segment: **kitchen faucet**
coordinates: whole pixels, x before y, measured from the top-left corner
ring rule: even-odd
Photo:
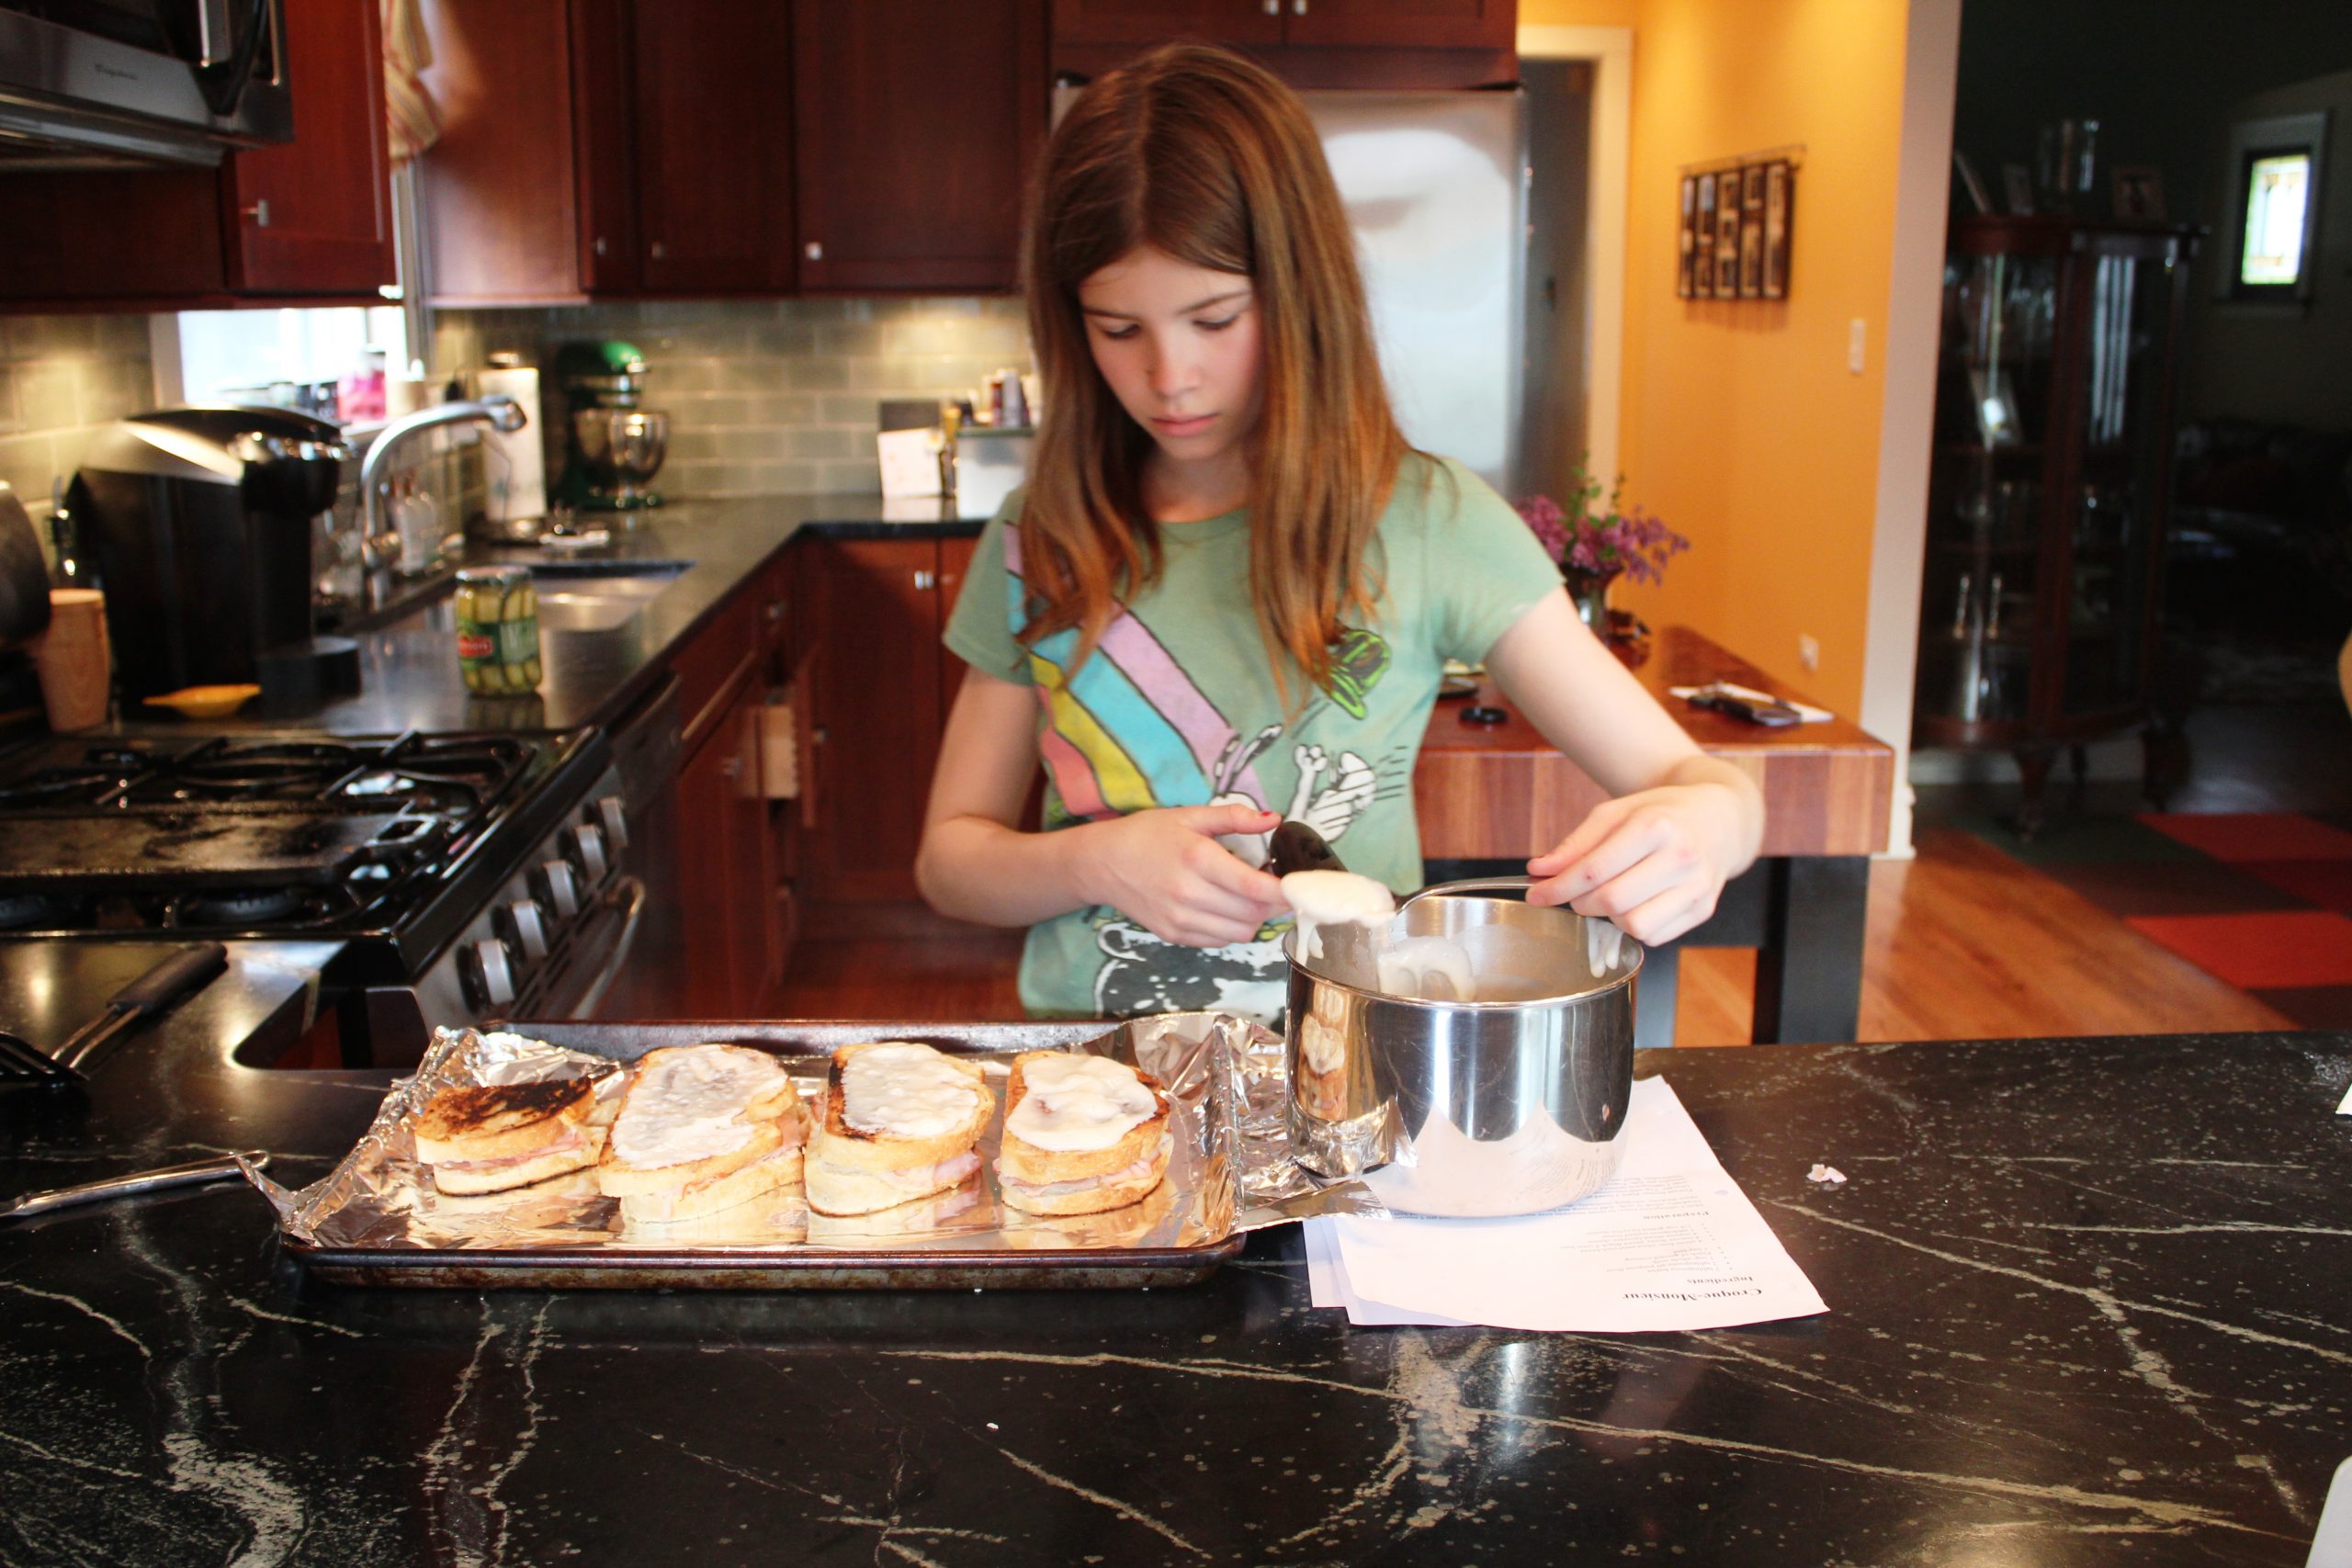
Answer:
[[[361,555],[371,607],[379,607],[384,596],[385,557],[378,543],[384,528],[379,478],[389,465],[395,450],[413,435],[431,427],[481,422],[503,434],[520,431],[527,422],[524,410],[513,398],[499,393],[475,400],[447,402],[401,418],[385,426],[373,441],[362,463],[359,478],[361,507]]]

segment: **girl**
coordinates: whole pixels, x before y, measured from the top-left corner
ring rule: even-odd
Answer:
[[[1212,1007],[1271,1017],[1282,1006],[1283,964],[1272,935],[1288,909],[1264,864],[1266,835],[1285,817],[1314,825],[1351,869],[1401,889],[1422,880],[1409,780],[1447,658],[1482,662],[1534,724],[1614,796],[1529,867],[1532,899],[1611,918],[1645,942],[1677,936],[1709,916],[1724,881],[1752,860],[1761,833],[1761,801],[1744,774],[1702,755],[1577,617],[1555,568],[1510,506],[1465,468],[1407,447],[1385,399],[1351,232],[1317,137],[1299,100],[1262,68],[1212,47],[1171,45],[1102,78],[1076,101],[1045,150],[1024,265],[1031,332],[1045,385],[1035,477],[985,529],[944,640],[970,667],[948,721],[916,870],[924,897],[942,914],[1029,929],[1019,978],[1023,1004],[1039,1015],[1114,1015]],[[1042,831],[1016,828],[1041,757],[1046,775]]]

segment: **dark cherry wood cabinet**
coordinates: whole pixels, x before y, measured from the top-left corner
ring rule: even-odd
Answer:
[[[1025,176],[1046,130],[1049,99],[1044,0],[863,0],[854,6],[802,3],[794,8],[794,121],[797,146],[798,282],[805,290],[860,290],[908,288],[1004,289],[1015,287]]]
[[[1516,80],[1517,0],[1053,0],[1051,59],[1055,71],[1088,77],[1114,67],[1152,45],[1179,39],[1216,43],[1242,50],[1298,87],[1455,88],[1495,85]]]
[[[293,87],[294,141],[236,154],[226,162],[221,181],[231,286],[254,295],[370,294],[397,278],[390,204],[388,136],[378,0],[303,0],[287,7],[287,53]]]
[[[628,6],[634,183],[641,286],[649,293],[784,292],[795,282],[790,24],[786,6],[734,0],[636,0]],[[864,4],[843,11],[863,16]]]
[[[1517,17],[1517,0],[1289,0],[1283,6],[1286,43],[1314,47],[1386,47],[1513,49]]]
[[[286,8],[286,48],[296,133],[293,143],[231,154],[218,170],[76,170],[0,174],[0,203],[19,216],[24,235],[0,250],[0,308],[26,309],[90,307],[201,308],[264,298],[375,302],[378,288],[396,278],[390,216],[379,19],[376,0],[303,0]]]
[[[1056,44],[1150,44],[1182,37],[1234,44],[1278,45],[1283,41],[1284,17],[1290,0],[1054,0],[1053,34]]]
[[[806,650],[802,689],[813,733],[808,776],[805,776],[801,890],[808,901],[850,903],[915,898],[913,863],[944,720],[962,666],[939,645],[944,619],[970,558],[971,541],[921,538],[815,541],[803,548],[797,617]]]

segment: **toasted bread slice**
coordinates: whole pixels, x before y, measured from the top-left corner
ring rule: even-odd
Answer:
[[[799,1099],[780,1059],[767,1053],[732,1045],[700,1044],[649,1051],[633,1070],[598,1170],[600,1187],[607,1196],[625,1197],[668,1193],[718,1179],[797,1142]]]
[[[979,1168],[972,1146],[993,1116],[994,1104],[978,1065],[906,1042],[873,1042],[842,1048],[833,1054],[822,1117],[812,1133],[806,1177],[811,1208],[820,1213],[839,1216],[861,1214],[902,1204],[958,1185]],[[962,1108],[933,1109],[928,1120],[910,1120],[908,1133],[852,1122],[846,1079],[865,1053],[886,1049],[951,1087],[967,1087],[969,1098]]]
[[[797,1137],[767,1155],[729,1172],[665,1191],[625,1194],[618,1199],[619,1215],[625,1229],[635,1232],[645,1226],[661,1226],[701,1220],[762,1199],[788,1197],[802,1190],[804,1158],[803,1140]]]
[[[978,1064],[909,1042],[876,1041],[842,1047],[832,1054],[822,1114],[812,1147],[812,1156],[845,1171],[890,1172],[944,1162],[970,1148],[993,1118],[994,1103]],[[967,1113],[936,1131],[906,1132],[885,1127],[862,1127],[851,1123],[844,1084],[845,1075],[861,1055],[880,1049],[922,1054],[917,1059],[927,1070],[952,1074],[968,1080],[970,1100]]]
[[[1154,1231],[1170,1217],[1180,1197],[1175,1185],[1162,1179],[1146,1192],[1112,1209],[1071,1216],[1008,1216],[1002,1234],[1006,1247],[1017,1250],[1144,1246]]]
[[[1119,1089],[1118,1073],[1124,1073],[1145,1092],[1150,1111],[1109,1141],[1093,1147],[1050,1148],[1022,1136],[1022,1106],[1033,1091],[1033,1073],[1043,1078],[1046,1065],[1060,1066],[1071,1060],[1066,1053],[1027,1052],[1015,1056],[1007,1092],[1006,1122],[998,1165],[1001,1195],[1006,1206],[1036,1216],[1075,1216],[1105,1213],[1138,1202],[1161,1186],[1172,1151],[1169,1100],[1162,1087],[1148,1074],[1103,1058],[1084,1059],[1095,1088]],[[1088,1134],[1084,1118],[1069,1130],[1082,1141]],[[1105,1124],[1116,1128],[1115,1112]]]
[[[434,1186],[440,1193],[455,1196],[503,1193],[546,1181],[549,1179],[594,1167],[600,1155],[596,1142],[583,1135],[537,1155],[481,1163],[443,1162],[431,1166]]]
[[[876,1238],[908,1237],[947,1229],[964,1229],[992,1221],[993,1211],[986,1206],[986,1187],[976,1171],[947,1189],[917,1199],[850,1213],[829,1214],[811,1201],[806,1238],[812,1243],[834,1242],[854,1245],[869,1245]]]
[[[567,1171],[559,1171],[508,1188],[481,1192],[448,1191],[435,1184],[430,1198],[430,1212],[437,1215],[507,1214],[518,1212],[524,1205],[549,1201],[570,1203],[594,1201],[600,1196],[592,1162]]]
[[[417,1114],[413,1125],[417,1160],[429,1165],[453,1160],[490,1161],[532,1152],[562,1140],[571,1129],[588,1121],[595,1102],[594,1079],[584,1077],[536,1082],[451,1089],[434,1096]]]

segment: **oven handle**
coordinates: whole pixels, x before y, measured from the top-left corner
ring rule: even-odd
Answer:
[[[648,901],[646,886],[637,875],[626,874],[617,877],[602,897],[608,907],[623,908],[623,927],[600,973],[571,1010],[570,1018],[589,1019],[616,978],[630,954]]]

